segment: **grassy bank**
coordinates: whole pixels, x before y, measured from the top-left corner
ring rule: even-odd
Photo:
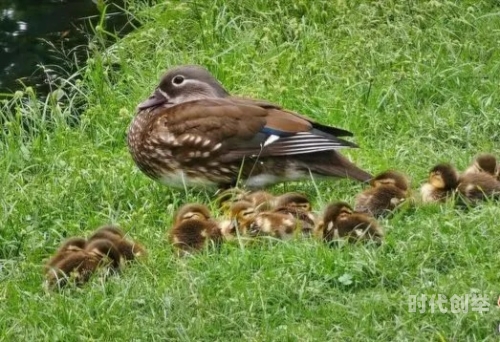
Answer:
[[[164,237],[171,224],[173,211],[185,201],[209,201],[213,193],[176,191],[154,183],[137,171],[126,149],[126,131],[138,103],[150,94],[163,70],[177,64],[202,64],[209,68],[232,93],[268,99],[318,120],[350,130],[362,149],[344,152],[374,174],[392,167],[410,175],[415,189],[425,180],[429,168],[439,161],[450,161],[463,170],[478,151],[499,153],[500,123],[498,80],[500,69],[500,7],[489,1],[431,1],[427,2],[353,1],[265,1],[211,1],[163,3],[149,7],[136,3],[129,8],[143,26],[105,52],[99,40],[107,33],[98,30],[90,46],[91,57],[79,83],[70,79],[65,90],[40,103],[30,91],[1,105],[3,115],[11,109],[0,140],[0,339],[8,341],[100,340],[261,341],[303,340],[388,341],[493,341],[500,318],[497,307],[500,247],[497,204],[487,203],[469,211],[456,210],[452,205],[422,206],[381,222],[387,231],[386,243],[378,249],[358,247],[330,249],[315,241],[257,245],[242,249],[236,245],[225,245],[220,253],[207,252],[185,260],[176,259]],[[96,226],[110,222],[119,224],[149,249],[150,257],[104,283],[96,279],[86,286],[57,293],[44,293],[42,264],[65,236],[89,234]],[[409,313],[409,295],[464,295],[477,290],[488,298],[489,311],[456,313],[435,311]],[[318,193],[311,182],[287,185],[287,189],[310,193],[318,210],[332,200],[351,200],[363,187],[343,180],[320,182]],[[86,109],[77,122],[73,119],[77,107]],[[29,122],[31,129],[25,130],[19,122]]]

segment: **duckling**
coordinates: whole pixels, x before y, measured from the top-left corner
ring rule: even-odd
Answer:
[[[68,239],[61,245],[52,258],[51,257],[45,266],[45,271],[48,271],[52,267],[53,267],[61,260],[65,258],[70,254],[74,252],[81,251],[84,249],[87,243],[86,239],[79,237],[73,237]]]
[[[363,213],[353,212],[352,207],[348,204],[344,202],[339,202],[328,205],[325,211],[321,225],[323,240],[329,243],[344,237],[348,242],[352,243],[360,241],[365,241],[372,240],[376,242],[380,242],[384,235],[382,228],[378,224],[376,220],[372,217]]]
[[[455,192],[459,182],[459,178],[458,173],[452,165],[447,163],[443,163],[435,166],[431,169],[429,174],[428,183],[425,183],[421,188],[421,194],[423,202],[427,203],[432,202],[443,202]]]
[[[57,262],[51,270],[47,274],[47,280],[49,287],[53,288],[57,287],[61,287],[67,284],[69,279],[73,279],[77,285],[81,285],[87,282],[95,271],[100,267],[110,267],[111,270],[118,271],[121,264],[121,258],[120,254],[111,241],[104,239],[97,239],[88,244],[84,250],[75,251]]]
[[[236,235],[236,229],[240,230],[242,234],[246,234],[249,226],[255,218],[258,212],[255,207],[255,204],[248,201],[241,200],[233,204],[230,208],[230,220],[232,223],[232,227],[230,231],[231,235]]]
[[[358,212],[362,212],[376,217],[385,216],[393,211],[409,197],[409,183],[406,177],[402,174],[396,171],[389,170],[378,175],[370,181],[371,188],[367,189],[357,196],[355,203],[354,210]]]
[[[302,233],[307,236],[310,236],[313,232],[315,225],[316,218],[312,212],[312,208],[311,204],[309,200],[305,195],[298,193],[294,192],[290,192],[280,196],[276,198],[276,203],[275,208],[272,212],[284,214],[288,215],[292,217],[297,220],[300,225]]]
[[[257,211],[253,203],[246,201],[238,201],[231,206],[230,219],[233,225],[227,225],[227,230],[223,232],[224,237],[228,235],[232,236],[236,235],[236,227],[240,231],[242,235],[246,235],[252,237],[264,235],[284,239],[292,236],[298,224],[297,220],[289,214],[271,211],[261,212]]]
[[[262,212],[257,214],[253,220],[249,222],[248,226],[245,230],[248,235],[253,236],[271,236],[280,239],[288,239],[293,237],[295,231],[301,224],[293,217],[289,215],[276,212]]]
[[[111,241],[116,247],[122,256],[128,261],[134,260],[135,258],[145,256],[147,255],[147,251],[141,244],[134,241],[129,241],[125,236],[124,232],[118,226],[108,225],[104,225],[96,230],[89,238],[88,241],[90,242],[97,239],[106,239]]]
[[[481,201],[489,198],[493,198],[497,199],[500,198],[500,183],[492,174],[485,172],[479,172],[477,173],[467,173],[462,175],[459,179],[459,183],[457,189],[462,196],[466,204],[476,204]]]
[[[206,244],[207,242],[211,241],[215,243],[215,245],[219,245],[222,240],[222,234],[220,229],[215,221],[211,219],[208,208],[200,204],[186,204],[179,209],[176,215],[174,225],[169,235],[169,239],[175,248],[177,248],[180,254],[183,254],[202,249]]]
[[[498,175],[498,166],[496,157],[494,155],[487,153],[483,153],[475,157],[473,164],[469,166],[463,174],[477,173],[482,172],[489,174],[492,176],[497,177]]]

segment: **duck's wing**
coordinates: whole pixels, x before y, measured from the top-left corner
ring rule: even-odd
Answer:
[[[249,103],[236,102],[229,99],[206,99],[183,103],[169,108],[160,107],[153,109],[152,118],[147,133],[150,144],[157,148],[162,146],[180,161],[188,161],[201,158],[206,159],[216,158],[222,162],[229,162],[247,157],[282,156],[313,153],[323,151],[334,150],[346,147],[357,147],[354,143],[341,139],[327,131],[321,129],[312,122],[292,113],[275,108],[269,108]]]

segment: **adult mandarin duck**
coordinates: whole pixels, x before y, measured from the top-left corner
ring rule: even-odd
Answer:
[[[260,188],[280,182],[303,179],[311,176],[320,177],[346,177],[360,181],[371,180],[371,175],[356,166],[336,151],[342,148],[358,146],[339,137],[352,136],[351,132],[322,124],[266,101],[231,96],[217,80],[205,69],[199,66],[180,66],[172,69],[165,74],[151,96],[138,105],[138,112],[130,126],[128,134],[128,144],[130,152],[139,169],[150,177],[163,183],[175,187],[194,186],[199,185],[226,188],[236,185],[238,178],[249,188]]]

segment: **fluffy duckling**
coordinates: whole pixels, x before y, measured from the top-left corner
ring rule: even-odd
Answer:
[[[490,176],[498,177],[498,166],[496,157],[491,154],[486,153],[476,156],[472,164],[464,171],[464,175],[472,173],[478,173],[482,172],[492,175]]]
[[[389,170],[378,175],[370,181],[371,188],[367,189],[357,196],[356,199],[354,209],[358,212],[362,212],[377,217],[383,216],[388,214],[394,210],[406,200],[408,199],[409,193],[409,183],[406,177],[402,174],[396,171]]]
[[[128,261],[140,257],[147,255],[145,248],[140,244],[134,241],[129,241],[125,236],[124,232],[118,226],[110,225],[106,225],[99,228],[89,237],[88,241],[91,242],[97,239],[106,239],[112,242],[116,247],[122,256]]]
[[[210,212],[206,206],[199,204],[186,204],[179,209],[176,215],[174,226],[171,231],[169,237],[171,242],[179,251],[182,254],[202,249],[210,240],[217,245],[221,242],[222,238],[221,230],[219,228],[216,222],[211,219]]]
[[[459,176],[457,170],[450,164],[445,163],[434,166],[430,171],[428,181],[421,188],[421,194],[423,202],[427,203],[432,202],[443,202],[455,192],[459,182]]]
[[[276,212],[266,212],[258,213],[252,221],[248,225],[245,231],[249,236],[271,236],[280,239],[287,239],[292,238],[297,228],[300,227],[300,223],[293,217],[287,214]]]
[[[52,258],[51,257],[45,266],[45,271],[48,271],[52,267],[53,267],[61,260],[65,258],[70,254],[76,252],[84,250],[87,243],[86,239],[79,237],[73,237],[68,239],[61,245]]]
[[[459,193],[467,204],[476,204],[481,201],[490,198],[500,198],[500,183],[492,174],[485,172],[478,172],[476,173],[467,173],[462,175],[459,179],[459,183],[457,189]]]
[[[230,211],[230,221],[233,223],[222,229],[224,236],[236,236],[236,228],[244,235],[253,237],[258,236],[272,236],[277,238],[284,239],[291,237],[299,224],[295,218],[288,213],[284,213],[272,211],[258,212],[253,203],[246,201],[238,201],[231,206]]]
[[[73,279],[77,285],[81,285],[87,282],[95,271],[100,267],[109,267],[110,270],[119,271],[121,264],[121,255],[115,246],[111,241],[104,239],[97,239],[88,243],[84,250],[75,251],[57,262],[51,270],[47,272],[47,280],[50,288],[61,287],[67,284],[69,279]]]
[[[219,227],[221,231],[222,236],[227,240],[233,240],[237,235],[237,231],[241,234],[245,235],[249,224],[253,222],[253,220],[257,214],[257,210],[255,208],[253,204],[247,201],[240,200],[231,204],[229,208],[229,219],[224,220],[219,223]]]
[[[367,241],[372,240],[378,242],[380,242],[384,235],[383,231],[374,218],[363,213],[358,213],[353,211],[350,205],[344,202],[339,202],[328,205],[325,211],[321,225],[323,241],[330,242],[343,238],[352,243],[359,241]]]
[[[276,199],[276,203],[275,208],[272,212],[284,214],[288,215],[292,217],[297,220],[300,225],[301,230],[303,234],[308,236],[312,234],[314,229],[315,225],[316,218],[312,212],[312,206],[308,198],[304,195],[299,193],[294,192],[290,192],[280,196]]]

